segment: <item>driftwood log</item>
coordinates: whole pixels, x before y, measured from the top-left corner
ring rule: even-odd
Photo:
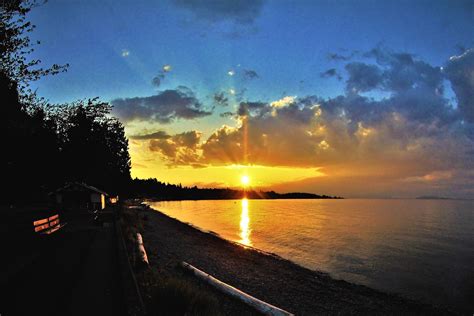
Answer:
[[[139,233],[136,234],[137,246],[137,252],[138,256],[136,264],[138,268],[148,268],[149,264],[149,263],[146,251],[144,247],[142,235]]]
[[[202,280],[214,287],[220,291],[234,297],[248,305],[254,308],[258,311],[266,315],[279,316],[289,316],[293,314],[256,298],[230,285],[223,282],[204,272],[200,270],[188,263],[182,262],[181,264],[184,269],[193,273],[197,277]]]

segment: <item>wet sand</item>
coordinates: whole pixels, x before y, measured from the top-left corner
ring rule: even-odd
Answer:
[[[335,314],[423,315],[444,315],[451,314],[449,310],[424,304],[395,295],[385,293],[363,286],[332,278],[326,273],[310,270],[275,255],[268,254],[227,241],[213,234],[204,232],[147,207],[140,211],[144,220],[144,241],[152,268],[168,273],[173,274],[180,262],[185,261],[223,281],[271,304],[298,315]],[[224,308],[225,314],[238,314],[239,307],[228,303]]]

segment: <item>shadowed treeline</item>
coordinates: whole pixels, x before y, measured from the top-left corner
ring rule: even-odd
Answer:
[[[59,106],[41,107],[35,104],[24,105],[19,101],[17,89],[14,81],[10,80],[2,73],[0,79],[0,92],[4,103],[0,110],[0,127],[2,135],[9,135],[5,138],[4,151],[0,159],[0,164],[4,169],[3,183],[10,203],[17,201],[42,200],[48,192],[66,182],[73,181],[85,182],[113,192],[124,192],[130,178],[130,160],[128,152],[128,141],[125,137],[122,124],[114,118],[107,117],[111,106],[96,100],[83,101]]]
[[[282,194],[271,191],[239,190],[227,188],[210,188],[184,187],[182,185],[166,184],[152,178],[144,180],[135,178],[132,182],[129,191],[130,194],[138,198],[151,198],[167,200],[209,200],[232,199],[240,199],[244,197],[252,199],[322,199],[341,198],[339,197],[333,197],[325,195],[321,195],[306,193],[286,193]]]
[[[123,192],[130,181],[130,159],[128,151],[128,141],[125,136],[123,125],[116,119],[109,116],[111,106],[96,99],[84,100],[62,105],[51,105],[36,96],[29,88],[29,83],[46,75],[55,74],[66,70],[67,66],[53,65],[47,69],[39,68],[39,60],[28,61],[27,55],[35,49],[27,34],[35,28],[26,19],[26,15],[35,5],[34,1],[5,1],[1,3],[0,92],[1,99],[0,114],[0,132],[4,140],[0,162],[2,177],[3,197],[1,203],[13,204],[45,201],[47,193],[66,182],[73,181],[85,182],[102,188],[111,192]]]

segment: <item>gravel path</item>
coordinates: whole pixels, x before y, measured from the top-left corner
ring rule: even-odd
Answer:
[[[325,273],[310,270],[278,257],[266,254],[231,243],[211,234],[203,232],[169,217],[159,212],[147,208],[142,211],[145,223],[143,235],[151,265],[160,270],[172,273],[181,261],[185,261],[225,282],[269,303],[298,315],[331,314],[349,314],[418,315],[422,314],[437,315],[450,314],[445,310],[436,308],[389,294],[374,290],[364,286],[333,279]],[[225,310],[226,314],[238,313],[233,309]]]

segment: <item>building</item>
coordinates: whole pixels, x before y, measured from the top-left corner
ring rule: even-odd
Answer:
[[[107,193],[87,184],[75,182],[76,183],[69,183],[52,193],[56,204],[64,209],[73,209],[93,211],[98,211],[103,210],[106,206],[106,202],[108,198],[108,194]]]

